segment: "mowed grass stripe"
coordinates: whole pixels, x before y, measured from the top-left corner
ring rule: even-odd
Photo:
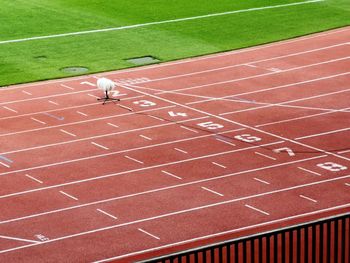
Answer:
[[[76,75],[59,71],[61,67],[84,66],[89,68],[89,73],[132,67],[125,59],[147,55],[152,55],[164,61],[174,60],[246,47],[346,25],[350,23],[350,1],[336,0],[327,0],[317,3],[240,13],[224,16],[218,16],[201,19],[162,24],[117,31],[102,32],[98,34],[91,34],[0,45],[0,57],[2,58],[0,70],[0,86],[39,80],[57,78]],[[79,1],[54,0],[50,1],[19,1],[13,2],[0,0],[3,23],[0,24],[1,40],[13,39],[99,29],[103,28],[155,22],[245,9],[258,8],[265,6],[289,4],[303,1],[256,1],[250,0],[244,1],[220,0],[214,1],[200,0],[186,1],[182,0],[172,1],[103,1],[89,1],[83,4]],[[36,15],[30,15],[29,8],[38,7],[31,11]]]

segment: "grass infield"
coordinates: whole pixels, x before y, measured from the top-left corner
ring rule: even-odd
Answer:
[[[214,0],[112,0],[108,1],[92,0],[83,1],[77,0],[18,0],[14,1],[0,0],[0,86],[33,81],[71,76],[75,74],[59,71],[63,67],[80,66],[89,68],[89,73],[133,67],[126,59],[150,55],[163,61],[167,61],[247,47],[348,25],[350,25],[350,0],[332,0],[274,8],[254,10],[188,20],[160,23],[118,30],[31,40],[20,42],[4,42],[4,41],[85,31],[98,29],[122,27],[133,25],[187,18],[232,11],[304,2],[306,0]]]

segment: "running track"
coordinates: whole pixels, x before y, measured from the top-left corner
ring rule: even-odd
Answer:
[[[232,52],[152,66],[89,76],[8,87],[0,90],[0,262],[103,262],[112,260],[126,262],[158,255],[226,239],[276,228],[349,211],[350,203],[350,71],[350,27],[288,41]],[[101,95],[94,85],[98,76],[106,76],[118,82],[121,100],[119,104],[109,103],[103,106],[95,98]]]

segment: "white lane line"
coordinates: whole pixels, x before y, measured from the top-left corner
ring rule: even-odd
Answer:
[[[345,150],[338,152],[338,154],[342,154],[350,152],[350,148],[349,150]]]
[[[168,175],[178,179],[182,180],[182,178],[178,176],[173,174],[173,173],[168,172],[164,170],[161,171],[161,172]]]
[[[119,104],[118,105],[118,106],[132,112],[134,110],[132,108]]]
[[[298,169],[302,170],[309,173],[319,176],[321,176],[321,174],[316,172],[302,167],[298,167]]]
[[[43,184],[43,182],[41,180],[37,179],[32,176],[28,175],[30,174],[25,174],[25,176],[41,184]]]
[[[295,138],[295,140],[299,140],[308,138],[317,137],[330,134],[335,133],[341,132],[344,131],[350,130],[350,128],[344,128],[342,129],[334,130],[326,132],[315,134],[310,135],[301,137]]]
[[[267,212],[262,210],[250,205],[246,204],[245,205],[245,206],[251,209],[259,212],[266,215],[271,215]]]
[[[111,123],[106,123],[109,125],[115,128],[119,128],[120,127],[116,125]]]
[[[203,15],[173,19],[158,21],[149,22],[140,24],[133,24],[124,26],[116,27],[105,28],[92,30],[71,32],[65,33],[31,37],[18,39],[12,39],[0,41],[0,45],[5,44],[22,42],[29,41],[47,39],[64,37],[88,34],[91,34],[103,32],[124,30],[143,27],[147,27],[155,25],[177,23],[185,21],[204,19],[214,17],[231,15],[241,13],[251,12],[263,10],[273,9],[277,9],[287,7],[317,3],[325,0],[307,0],[307,1],[284,4],[266,6],[258,7],[254,7],[246,9],[234,10],[224,12],[216,13],[212,13]]]
[[[315,203],[317,203],[317,200],[311,198],[303,195],[299,195],[301,198],[311,201]]]
[[[223,165],[216,162],[210,162],[213,164],[222,168],[227,168],[227,167]]]
[[[98,211],[103,214],[108,216],[114,219],[117,219],[117,217],[114,217],[116,216],[109,214],[111,213],[108,213],[101,209],[95,209]]]
[[[9,111],[16,113],[17,113],[19,112],[15,110],[6,106],[3,106],[3,108]]]
[[[138,228],[138,230],[154,238],[158,240],[160,240],[160,238],[144,230],[140,228]]]
[[[73,137],[76,137],[76,135],[63,129],[60,129],[60,131]]]
[[[350,183],[345,183],[346,186],[350,186]]]
[[[90,143],[96,146],[105,150],[109,150],[109,148],[100,144],[93,142]]]
[[[147,140],[153,140],[151,138],[143,135],[138,135],[141,137]]]
[[[22,90],[22,92],[28,95],[32,95],[32,93]]]
[[[269,159],[273,160],[277,160],[277,159],[268,155],[263,154],[259,152],[253,152],[256,154]]]
[[[37,119],[33,117],[29,118],[32,119],[32,120],[44,125],[46,124],[46,123]]]
[[[88,115],[82,112],[78,111],[75,112],[83,116],[88,116]]]
[[[147,115],[150,117],[157,120],[164,121],[165,121],[165,120],[159,117],[151,115]]]
[[[60,84],[60,86],[61,86],[68,89],[73,90],[75,90],[75,88],[68,86],[64,84]]]
[[[222,139],[217,138],[215,139],[221,142],[232,146],[236,146],[236,144],[226,141]]]
[[[59,191],[60,193],[74,200],[78,200],[79,199],[71,195],[66,193],[67,192],[61,191]]]
[[[180,125],[180,127],[187,130],[195,133],[200,133],[196,130],[192,129],[185,126]]]
[[[49,100],[48,102],[55,105],[59,105],[59,103]]]
[[[202,189],[210,192],[220,196],[224,196],[224,195],[211,189],[205,187],[201,187]]]
[[[174,148],[175,150],[180,152],[183,153],[188,154],[188,152],[184,150],[178,148]]]
[[[252,178],[255,180],[265,184],[270,185],[270,183],[264,180],[257,178]]]
[[[0,165],[2,165],[8,168],[10,168],[10,166],[2,162],[0,162]]]
[[[144,162],[138,160],[129,156],[125,155],[124,157],[135,162],[142,164],[144,164]]]
[[[87,95],[94,98],[98,98],[96,99],[101,98],[92,94],[90,94],[88,93]]]
[[[0,238],[3,239],[14,240],[19,241],[32,243],[37,244],[41,243],[42,242],[31,240],[21,238],[6,236],[0,235]]]

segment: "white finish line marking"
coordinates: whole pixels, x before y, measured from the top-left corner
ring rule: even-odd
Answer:
[[[106,123],[109,125],[115,128],[119,128],[120,127],[116,125],[111,123]]]
[[[135,24],[117,27],[98,29],[93,30],[72,32],[59,34],[50,35],[42,36],[36,36],[27,38],[17,39],[13,39],[0,41],[0,45],[5,44],[23,42],[29,41],[46,39],[63,37],[80,35],[89,34],[112,31],[123,30],[144,27],[163,24],[168,24],[201,19],[213,17],[224,16],[240,13],[250,12],[262,10],[273,9],[300,5],[316,3],[324,1],[325,0],[308,0],[310,1],[297,2],[285,4],[267,6],[259,7],[255,7],[246,9],[236,10],[218,13],[213,13],[204,15],[188,17],[167,20],[157,21],[140,24]]]
[[[202,189],[210,192],[220,196],[224,196],[224,195],[215,191],[205,187],[201,187]]]
[[[8,168],[10,168],[10,166],[2,162],[0,162],[0,164]]]
[[[109,150],[109,148],[100,144],[93,142],[90,143],[96,146],[105,150]]]
[[[32,93],[22,90],[22,92],[28,95],[32,95]]]
[[[95,209],[101,213],[106,215],[114,219],[116,219],[118,218],[100,209]]]
[[[259,152],[253,152],[256,154],[264,157],[269,159],[276,160],[278,160],[276,158],[263,154]]]
[[[40,180],[33,177],[28,174],[25,174],[25,176],[41,184],[42,184],[44,183]]]
[[[184,150],[178,148],[174,148],[175,150],[180,152],[183,153],[188,154],[188,152]]]
[[[74,90],[74,88],[63,84],[60,84],[60,86],[61,86],[68,89],[73,90]]]
[[[31,119],[41,124],[45,125],[46,123],[37,119],[33,117],[31,117]]]
[[[138,160],[129,156],[125,155],[124,157],[131,160],[141,164],[144,164],[144,162]]]
[[[158,240],[160,240],[160,238],[144,230],[140,228],[138,228],[138,230],[154,238]]]
[[[255,207],[251,206],[247,204],[245,206],[251,209],[259,212],[266,215],[271,215],[269,213],[259,209]]]
[[[178,176],[164,170],[161,171],[161,172],[168,175],[178,179],[182,180],[182,178]]]
[[[222,139],[216,138],[216,140],[221,142],[232,146],[236,146],[236,144],[231,143]]]
[[[255,180],[265,184],[270,185],[270,183],[261,179],[257,178],[252,178]]]
[[[298,167],[298,169],[302,170],[309,173],[319,176],[321,176],[321,174],[308,169],[302,167]]]
[[[195,133],[200,133],[196,130],[192,129],[185,126],[183,126],[181,125],[180,127],[187,130]]]
[[[222,168],[227,168],[227,167],[221,164],[214,162],[210,162],[213,164]]]
[[[59,103],[49,100],[48,102],[55,105],[59,105]]]
[[[60,193],[72,199],[77,200],[79,199],[71,195],[66,193],[67,192],[61,191],[59,191]]]
[[[151,138],[143,135],[138,135],[141,137],[147,140],[153,140]]]
[[[299,195],[300,197],[313,202],[316,203],[317,203],[317,200],[315,200],[309,197],[303,195]]]
[[[12,112],[17,113],[19,112],[15,110],[6,106],[3,106],[3,108]]]
[[[77,113],[84,116],[88,116],[88,115],[82,112],[78,111],[76,111]]]
[[[76,135],[67,131],[63,129],[60,129],[60,131],[73,137],[76,137]]]

